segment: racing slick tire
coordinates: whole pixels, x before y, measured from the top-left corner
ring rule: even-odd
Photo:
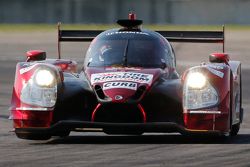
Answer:
[[[242,106],[242,85],[241,72],[241,68],[240,70],[240,86],[239,90],[240,88],[239,95],[236,97],[241,99],[239,99],[239,104],[238,108],[239,106],[240,115],[240,119],[241,119],[242,119],[242,113],[243,115]],[[240,125],[242,121],[243,120],[239,120],[241,121],[238,123],[237,124],[231,125],[231,129],[229,135],[232,136],[236,136],[238,133],[240,129]],[[231,122],[230,120],[231,124],[232,124],[232,113],[231,115]],[[232,105],[231,106],[232,108]]]
[[[238,133],[240,129],[240,123],[236,123],[238,124],[232,125],[230,132],[230,136],[236,136]]]

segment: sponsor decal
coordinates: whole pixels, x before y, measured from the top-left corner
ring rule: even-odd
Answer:
[[[92,74],[91,77],[91,84],[98,83],[113,81],[122,81],[135,82],[140,83],[151,84],[152,83],[153,75],[151,74],[138,73],[132,72],[112,72],[108,73],[102,73]]]
[[[207,66],[218,70],[223,70],[225,68],[223,66],[212,64],[210,64]]]
[[[120,95],[116,95],[115,98],[115,100],[122,100],[124,98]]]
[[[219,76],[217,77],[223,78],[224,77],[224,73],[220,71],[214,69],[208,66],[207,69],[212,73],[215,75]]]
[[[137,34],[148,35],[148,33],[142,32],[128,31],[120,31],[116,32],[112,32],[106,33],[106,36],[117,34]]]
[[[103,90],[118,88],[128,89],[135,90],[137,89],[137,83],[131,82],[107,82],[103,84]]]
[[[124,70],[122,69],[129,70],[135,70],[136,71],[141,70],[141,68],[133,67],[106,67],[105,70],[114,70],[112,71],[117,70]]]
[[[20,69],[20,74],[23,74],[31,70],[35,65],[34,63],[34,65]]]

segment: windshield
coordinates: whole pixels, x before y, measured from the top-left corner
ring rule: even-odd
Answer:
[[[171,57],[171,50],[168,46],[161,43],[159,39],[151,38],[127,38],[115,39],[113,38],[109,39],[105,38],[101,38],[93,42],[89,48],[87,55],[87,66],[92,67],[104,67],[111,66],[118,67],[116,66],[129,67],[141,67],[156,68],[161,67],[163,63],[167,65],[169,64],[169,57]]]

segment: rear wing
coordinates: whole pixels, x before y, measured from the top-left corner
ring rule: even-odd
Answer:
[[[224,26],[223,26],[221,31],[155,31],[159,33],[169,41],[172,42],[182,42],[201,43],[222,43],[223,47],[223,52],[225,52],[225,30]],[[60,43],[63,42],[90,42],[98,35],[104,31],[105,30],[61,30],[60,27],[60,23],[58,23],[58,57],[60,60],[61,56],[61,47]]]

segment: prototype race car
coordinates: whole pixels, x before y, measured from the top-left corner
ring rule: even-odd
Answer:
[[[16,67],[16,73],[11,104],[11,117],[17,137],[24,139],[48,139],[52,136],[64,137],[69,135],[71,131],[100,131],[110,134],[126,134],[139,135],[145,132],[178,132],[182,134],[214,134],[230,136],[234,136],[238,133],[243,116],[241,85],[241,63],[237,61],[230,61],[228,54],[224,53],[224,31],[152,31],[139,28],[143,21],[136,19],[134,14],[129,14],[129,19],[119,20],[117,22],[121,28],[104,31],[62,30],[58,27],[58,45],[59,59],[46,59],[46,52],[38,50],[27,51],[27,62],[19,62]],[[206,63],[187,69],[180,77],[176,70],[176,58],[170,42],[188,42],[223,43],[223,53],[211,53],[209,57],[210,63]],[[61,59],[60,43],[65,41],[71,42],[92,41],[86,54],[83,69],[77,74],[77,62],[69,60]]]

